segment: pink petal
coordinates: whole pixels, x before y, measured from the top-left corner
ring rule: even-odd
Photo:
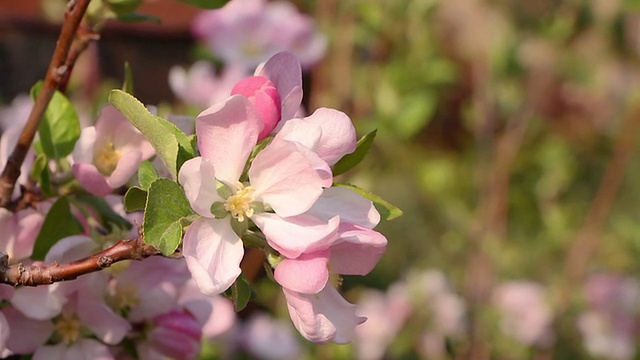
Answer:
[[[309,216],[303,215],[284,219],[273,213],[261,213],[253,216],[252,219],[257,226],[262,230],[267,239],[269,245],[286,257],[291,259],[295,259],[305,252],[312,252],[327,249],[337,238],[337,231],[339,223],[339,216],[325,222]]]
[[[187,228],[183,241],[183,254],[192,277],[202,292],[207,295],[213,295],[221,293],[231,286],[241,272],[239,265],[244,253],[242,242],[232,229],[228,219],[216,219],[200,218],[194,222]]]
[[[107,346],[94,339],[82,338],[69,346],[63,343],[55,345],[49,345],[39,348],[34,354],[32,360],[67,360],[71,359],[76,360],[111,360],[115,358]]]
[[[106,344],[115,345],[121,342],[125,335],[130,332],[132,328],[128,321],[113,312],[113,310],[105,304],[103,300],[90,296],[83,296],[86,294],[82,294],[78,298],[78,302],[76,312],[82,324],[91,330],[94,335]]]
[[[322,135],[320,142],[315,150],[320,157],[330,165],[333,165],[345,155],[353,152],[356,148],[357,138],[355,129],[350,118],[345,114],[337,110],[326,108],[319,108],[311,115],[303,120],[319,125],[322,129]]]
[[[44,345],[55,329],[53,323],[48,320],[36,320],[26,317],[16,309],[10,306],[1,309],[8,324],[9,336],[6,344],[6,348],[16,354],[27,354],[32,353],[38,348]]]
[[[262,121],[251,103],[244,97],[240,95],[235,95],[230,97],[224,102],[216,104],[199,114],[196,120],[196,130],[198,146],[202,157],[210,159],[214,166],[217,179],[233,186],[241,175],[247,160],[257,142],[258,135],[262,129]]]
[[[111,193],[114,190],[108,184],[105,178],[92,163],[75,163],[72,167],[73,172],[80,185],[92,194],[96,196],[105,196]]]
[[[250,184],[256,188],[254,195],[256,199],[265,203],[272,207],[275,212],[284,217],[301,214],[310,208],[322,192],[322,188],[325,183],[304,155],[298,152],[295,144],[284,141],[268,146],[256,156],[249,171]]]
[[[323,134],[322,129],[319,125],[312,122],[306,121],[303,119],[292,119],[287,121],[277,133],[273,140],[274,143],[283,140],[294,141],[299,143],[314,151],[317,147]]]
[[[261,76],[254,76],[245,78],[236,84],[231,92],[232,95],[239,94],[245,96],[254,106],[263,123],[263,128],[258,137],[258,141],[262,140],[272,132],[281,118],[281,104],[280,97],[274,84],[266,78]]]
[[[320,219],[327,220],[335,215],[339,215],[342,222],[344,222],[372,229],[380,222],[380,216],[372,202],[353,190],[343,187],[330,187],[324,189],[323,193],[313,205],[307,213]]]
[[[276,85],[282,101],[282,120],[288,120],[293,118],[301,103],[303,95],[302,88],[302,72],[300,64],[296,56],[287,52],[281,52],[271,57],[266,63],[257,68],[254,75],[266,77]]]
[[[16,213],[17,225],[19,229],[16,238],[13,251],[13,255],[15,259],[21,259],[28,258],[32,253],[34,244],[44,222],[44,215],[38,212],[33,209],[27,208]]]
[[[58,290],[58,286],[48,285],[49,286],[31,287],[22,287],[16,289],[13,296],[10,301],[14,307],[22,312],[26,316],[35,320],[48,320],[60,314],[64,305],[68,299]]]
[[[7,341],[9,339],[10,331],[9,324],[6,319],[4,315],[0,312],[0,353],[1,353],[5,350]]]
[[[290,316],[294,325],[301,335],[312,342],[321,343],[332,341],[339,344],[349,343],[353,338],[356,326],[364,322],[366,318],[360,317],[355,314],[356,306],[347,302],[332,285],[327,285],[320,293],[310,295],[293,292],[283,288]]]
[[[182,166],[178,175],[179,183],[183,186],[186,195],[192,207],[199,215],[207,217],[213,217],[210,210],[213,202],[224,201],[218,194],[216,188],[216,182],[215,173],[213,165],[209,160],[202,157],[196,157],[185,162]]]
[[[141,152],[137,151],[133,151],[122,154],[124,155],[119,159],[115,169],[106,179],[108,185],[114,189],[124,185],[135,175],[139,168],[139,164],[143,161]]]
[[[72,154],[73,159],[75,164],[82,163],[92,164],[94,155],[94,145],[97,139],[96,131],[95,127],[91,126],[83,129],[78,140],[76,142]]]
[[[285,259],[280,262],[276,268],[274,274],[275,280],[282,286],[288,290],[306,294],[316,294],[324,288],[329,278],[329,272],[327,267],[329,260],[329,251],[325,250],[309,254],[303,254],[299,257],[295,259]]]
[[[339,232],[340,239],[335,242],[331,249],[330,265],[332,271],[339,274],[352,275],[366,275],[374,268],[385,251],[387,244],[387,239],[381,234],[375,231],[349,224],[342,223]]]

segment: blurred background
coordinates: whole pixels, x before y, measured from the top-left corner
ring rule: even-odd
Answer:
[[[348,113],[361,135],[378,128],[373,148],[362,164],[339,178],[371,191],[405,211],[403,215],[376,228],[389,238],[388,250],[374,271],[366,277],[345,277],[343,293],[369,318],[350,345],[311,345],[282,329],[281,347],[263,339],[232,346],[228,337],[206,346],[202,358],[420,359],[640,359],[637,347],[640,331],[640,149],[638,143],[640,119],[640,4],[638,0],[331,0],[321,1],[301,0],[289,2],[263,2],[243,26],[274,22],[287,31],[302,31],[294,41],[278,39],[276,44],[299,55],[303,61],[306,113],[321,107],[332,107]],[[175,1],[149,0],[138,11],[161,20],[136,23],[108,22],[99,39],[82,57],[69,89],[74,99],[85,104],[89,114],[105,101],[106,90],[121,85],[125,60],[131,65],[137,98],[166,112],[195,115],[214,99],[196,99],[197,89],[225,89],[238,62],[251,71],[278,46],[261,44],[257,33],[246,33],[253,42],[227,36],[226,41],[245,45],[241,52],[227,51],[223,39],[207,32],[209,24],[219,34],[240,29],[213,27],[200,10]],[[17,95],[24,94],[45,72],[57,38],[64,1],[0,0],[0,99],[7,109]],[[266,282],[255,284],[260,293],[272,294],[240,315],[240,322],[249,322],[252,310],[287,316],[276,289]],[[266,20],[270,5],[279,4],[279,13]]]

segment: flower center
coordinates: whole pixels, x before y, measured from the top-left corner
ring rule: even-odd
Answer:
[[[75,317],[69,317],[63,316],[56,322],[55,327],[57,332],[60,336],[63,342],[68,345],[74,342],[79,338],[80,334],[80,324],[79,320]]]
[[[114,144],[110,141],[108,141],[103,148],[99,150],[94,158],[94,162],[96,167],[100,173],[106,176],[110,175],[114,171],[121,156],[120,152],[115,149]]]
[[[253,186],[246,186],[238,181],[236,185],[237,192],[227,198],[224,204],[224,209],[240,222],[244,221],[245,217],[251,217],[254,213],[254,209],[250,205],[254,199],[252,195],[255,189]]]

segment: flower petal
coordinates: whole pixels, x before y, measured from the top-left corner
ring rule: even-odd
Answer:
[[[216,188],[215,171],[212,163],[207,159],[200,157],[196,157],[185,162],[182,166],[178,175],[179,183],[183,186],[186,196],[189,200],[191,206],[199,215],[207,217],[213,217],[210,210],[213,203],[219,201],[224,201],[218,194]]]
[[[15,308],[9,306],[1,309],[8,324],[9,336],[6,345],[7,349],[16,354],[26,354],[34,352],[38,348],[45,344],[47,340],[55,330],[54,324],[49,320],[37,320],[29,318]]]
[[[124,185],[135,175],[142,161],[142,153],[139,151],[133,151],[122,154],[122,156],[118,161],[115,169],[106,179],[107,184],[114,189]]]
[[[129,322],[117,314],[101,300],[82,292],[78,298],[78,302],[76,312],[82,324],[91,330],[96,337],[107,344],[114,345],[118,344],[131,329]]]
[[[380,215],[373,204],[371,200],[366,199],[355,191],[344,187],[330,187],[324,189],[322,194],[307,213],[321,219],[326,220],[338,214],[343,222],[349,223],[371,229],[375,227],[380,221]]]
[[[228,219],[216,219],[200,218],[191,224],[186,230],[183,242],[183,253],[192,277],[202,292],[207,295],[212,295],[221,293],[231,286],[241,272],[239,265],[244,253],[242,242],[232,229]]]
[[[72,165],[72,169],[75,177],[83,188],[84,188],[92,194],[96,196],[104,196],[110,194],[113,190],[108,184],[105,178],[92,163],[82,163],[78,162]]]
[[[287,52],[281,52],[271,57],[266,63],[259,66],[256,70],[254,75],[259,76],[264,76],[273,82],[278,90],[282,103],[282,120],[288,120],[294,117],[301,104],[303,95],[302,86],[302,72],[300,64],[296,56]]]
[[[231,185],[235,185],[243,170],[246,162],[257,142],[257,138],[263,126],[259,116],[251,103],[244,96],[235,95],[230,97],[224,102],[212,106],[199,114],[196,120],[196,130],[198,147],[203,158],[210,159],[214,166],[217,179]]]
[[[291,259],[295,259],[305,252],[313,252],[326,249],[337,239],[337,231],[340,220],[338,216],[325,222],[306,215],[297,216],[284,219],[277,215],[272,213],[261,213],[253,216],[252,219],[257,226],[262,230],[267,239],[269,245],[286,257]]]
[[[294,143],[283,141],[268,146],[256,156],[249,171],[250,184],[256,188],[254,195],[256,199],[265,203],[272,207],[275,212],[284,217],[298,215],[308,210],[320,195],[325,181],[321,178],[305,156],[298,151]]]
[[[295,259],[284,259],[279,263],[274,272],[274,277],[277,282],[285,288],[296,292],[308,294],[316,294],[324,288],[329,278],[329,274],[327,266],[329,261],[329,251],[325,250],[308,254],[303,254],[299,257]]]
[[[367,320],[355,314],[356,306],[346,301],[333,286],[327,285],[320,293],[310,295],[297,293],[283,288],[290,316],[295,327],[306,339],[318,343],[325,343],[331,341],[340,344],[349,343],[353,338],[356,326]]]
[[[79,139],[76,142],[72,154],[73,159],[75,164],[80,163],[85,163],[89,164],[93,163],[94,151],[94,145],[97,139],[96,130],[95,126],[92,126],[82,129]]]
[[[320,142],[315,150],[320,157],[330,165],[334,165],[337,161],[345,155],[352,152],[356,149],[357,138],[354,126],[350,118],[344,113],[334,109],[324,108],[319,108],[311,115],[303,120],[319,125],[322,129],[322,135]]]
[[[341,223],[339,230],[339,239],[331,248],[330,264],[332,271],[339,274],[352,275],[366,275],[374,268],[385,251],[387,244],[387,239],[380,233],[369,229],[349,224]]]

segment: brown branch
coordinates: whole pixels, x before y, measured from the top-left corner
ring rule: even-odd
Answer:
[[[65,14],[65,18],[57,44],[44,80],[42,88],[37,97],[26,124],[13,151],[9,157],[0,177],[0,206],[5,207],[10,203],[15,184],[20,174],[20,168],[30,147],[43,115],[56,89],[60,86],[60,82],[64,79],[69,69],[66,61],[77,30],[89,4],[90,0],[70,0]]]
[[[602,231],[621,185],[636,144],[640,125],[640,104],[634,104],[632,108],[624,118],[614,144],[614,151],[611,159],[608,164],[596,194],[583,223],[570,244],[566,259],[565,278],[566,284],[562,288],[559,300],[559,313],[563,312],[569,304],[573,295],[576,284],[582,283],[587,272],[589,262],[596,253]]]
[[[141,236],[134,239],[120,241],[111,247],[83,259],[64,264],[60,264],[55,262],[49,265],[25,265],[21,263],[12,265],[8,265],[8,258],[6,254],[0,255],[0,283],[14,285],[35,286],[51,284],[57,282],[74,279],[81,275],[102,270],[117,262],[125,260],[141,260],[154,255],[160,255],[160,251],[145,243]]]

